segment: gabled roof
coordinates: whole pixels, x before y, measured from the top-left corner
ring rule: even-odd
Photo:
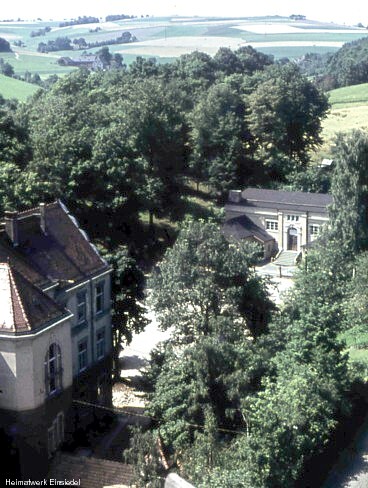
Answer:
[[[241,216],[234,217],[226,221],[223,225],[222,230],[226,237],[231,237],[237,239],[244,239],[253,237],[263,243],[268,242],[275,239],[263,229],[262,225],[256,217],[252,216],[252,218],[248,216],[244,215],[239,215]]]
[[[327,206],[332,203],[332,196],[328,194],[288,191],[271,190],[267,189],[252,188],[248,188],[241,192],[241,198],[239,203],[230,202],[228,205],[238,205],[250,207],[259,207],[284,210],[289,211],[295,210],[300,212],[311,211],[319,213],[327,213]]]
[[[47,295],[33,285],[7,263],[0,263],[0,302],[1,306],[0,315],[0,331],[15,333],[29,332],[45,325],[49,324],[66,317],[70,314]]]
[[[45,233],[42,229],[40,223],[41,217],[40,208],[35,208],[19,213],[17,217],[18,235],[18,245],[14,246],[5,229],[0,230],[0,262],[7,262],[31,283],[42,289],[57,283],[62,287],[69,287],[94,275],[110,269],[108,265],[101,257],[84,232],[79,227],[74,217],[70,215],[68,209],[59,201],[44,206],[45,224]]]

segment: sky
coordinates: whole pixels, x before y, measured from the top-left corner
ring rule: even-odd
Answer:
[[[224,1],[214,0],[109,0],[64,0],[60,1],[40,0],[0,0],[0,19],[34,19],[39,17],[45,20],[52,19],[56,20],[75,17],[82,15],[90,15],[100,17],[110,14],[169,16],[173,15],[184,16],[231,16],[284,15],[299,14],[306,15],[309,19],[349,24],[353,25],[359,23],[368,24],[368,2],[364,0],[349,0],[348,2],[341,0],[231,0]]]

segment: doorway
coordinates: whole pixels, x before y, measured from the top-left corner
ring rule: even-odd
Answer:
[[[298,249],[298,240],[297,229],[293,228],[295,227],[291,227],[288,229],[287,246],[287,250],[293,251],[297,251]]]

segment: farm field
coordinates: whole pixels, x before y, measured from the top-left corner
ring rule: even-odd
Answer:
[[[35,93],[39,88],[38,86],[27,83],[22,81],[7,77],[3,75],[0,75],[0,95],[6,99],[16,98],[20,101],[26,101],[27,98]]]
[[[354,86],[340,88],[329,92],[329,100],[331,105],[331,109],[327,118],[324,122],[322,136],[326,142],[330,142],[336,133],[341,132],[345,132],[354,129],[363,129],[368,130],[368,83]]]
[[[283,57],[296,58],[308,52],[320,52],[335,51],[345,43],[367,35],[366,29],[306,20],[302,21],[294,21],[289,18],[277,17],[233,18],[176,18],[151,18],[131,19],[105,23],[101,18],[100,23],[60,27],[57,21],[17,22],[0,22],[0,37],[4,37],[12,44],[13,54],[0,54],[5,59],[13,65],[16,73],[22,75],[26,71],[39,74],[44,78],[52,74],[64,74],[71,70],[57,65],[57,58],[73,54],[73,51],[50,53],[42,56],[37,53],[38,44],[66,36],[73,40],[82,37],[89,43],[114,40],[124,32],[128,31],[139,40],[135,43],[109,46],[112,52],[121,52],[125,58],[125,63],[130,64],[136,56],[157,57],[158,62],[165,62],[183,54],[198,50],[206,52],[212,55],[222,46],[228,46],[235,49],[243,45],[251,45],[255,48],[279,58]],[[44,35],[31,37],[31,33],[47,26],[52,29]],[[17,41],[22,41],[25,46],[19,48],[13,44]],[[96,52],[98,48],[92,48],[87,52]],[[83,51],[74,51],[76,56],[80,55]]]

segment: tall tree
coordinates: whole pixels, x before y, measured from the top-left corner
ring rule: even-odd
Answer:
[[[204,181],[211,186],[214,192],[221,196],[226,195],[230,189],[238,187],[239,184],[243,184],[243,179],[250,179],[252,166],[249,152],[250,134],[247,128],[245,118],[245,104],[235,88],[229,83],[217,83],[210,87],[208,91],[201,96],[190,117],[193,151],[191,163],[192,174],[198,183]]]
[[[286,174],[292,170],[300,171],[304,170],[308,159],[307,152],[321,143],[321,122],[327,111],[328,107],[327,98],[306,77],[302,76],[297,66],[290,64],[282,66],[276,66],[268,69],[260,77],[261,81],[249,97],[250,112],[249,117],[249,126],[259,148],[260,156],[266,160],[266,165],[270,166],[273,174],[280,179],[285,178]]]
[[[330,213],[331,227],[331,236],[336,240],[347,255],[368,249],[368,218],[366,209],[368,204],[368,135],[361,131],[354,131],[349,134],[339,135],[336,139],[333,157],[334,161],[334,169],[332,177],[331,190],[333,201]]]
[[[242,242],[227,242],[216,223],[190,222],[183,227],[172,249],[168,249],[160,268],[153,276],[150,287],[152,289],[151,300],[161,326],[165,329],[172,327],[176,330],[174,336],[178,342],[189,343],[200,337],[210,335],[216,323],[215,319],[221,316],[233,318],[243,329],[244,333],[256,337],[265,331],[272,307],[263,281],[256,276],[252,268],[261,255],[258,246]]]

